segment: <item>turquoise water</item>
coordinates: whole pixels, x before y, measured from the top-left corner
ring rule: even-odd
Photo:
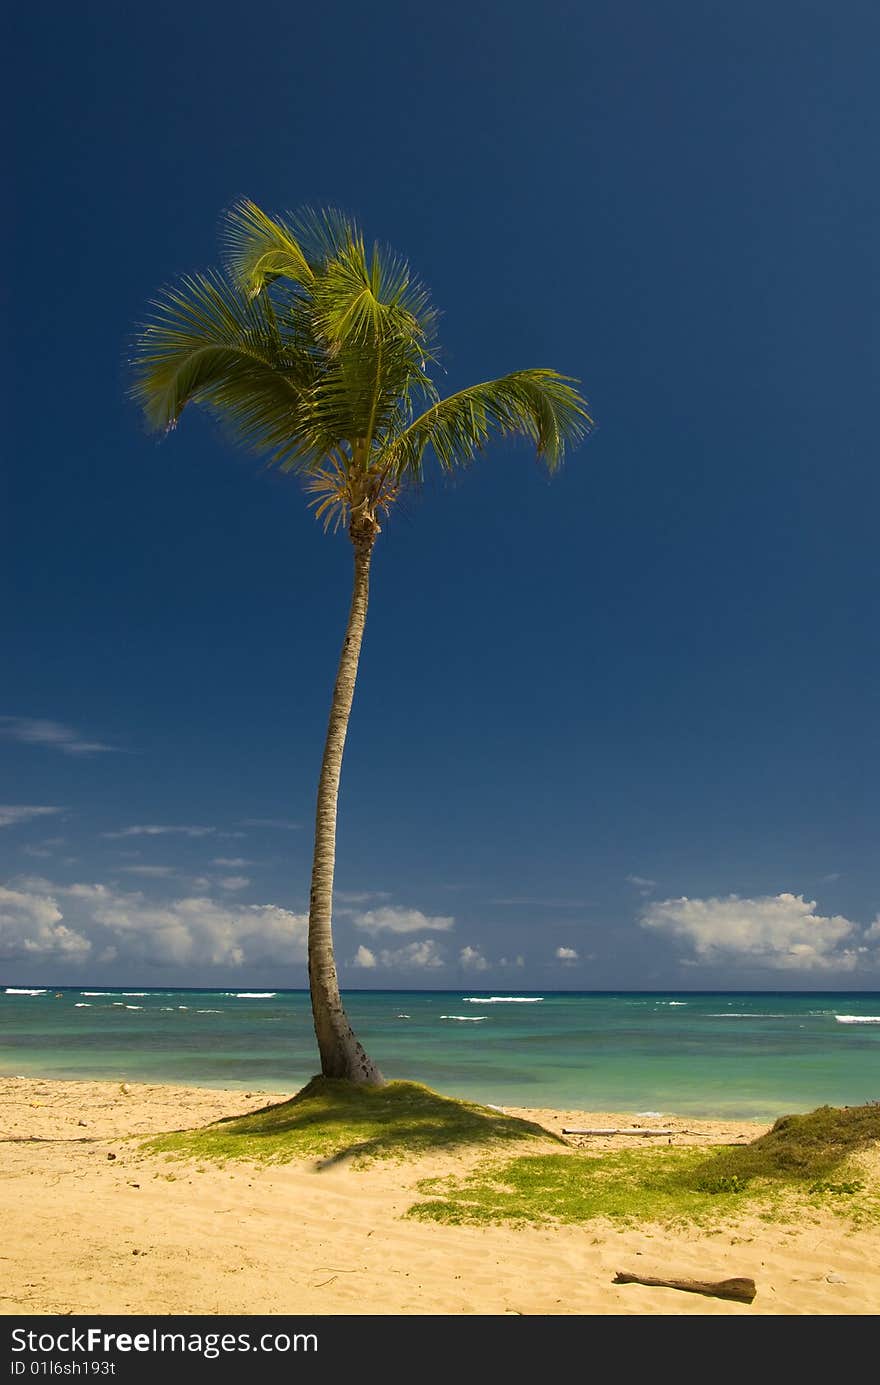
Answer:
[[[486,991],[350,993],[345,998],[354,1027],[387,1077],[419,1079],[440,1091],[493,1104],[764,1118],[825,1104],[846,1105],[880,1099],[880,993],[542,993],[521,993],[528,1003],[488,1003]],[[234,991],[109,989],[96,987],[27,994],[0,991],[0,1073],[51,1078],[129,1080],[291,1092],[315,1073],[317,1064],[308,995],[300,990],[255,994]]]

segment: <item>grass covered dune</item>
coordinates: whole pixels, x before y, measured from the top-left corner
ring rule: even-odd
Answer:
[[[58,1082],[0,1078],[0,1218],[9,1230],[0,1311],[40,1313],[727,1314],[875,1314],[880,1306],[880,1105],[828,1109],[779,1119],[772,1127],[671,1117],[655,1123],[671,1136],[562,1138],[562,1125],[632,1129],[633,1116],[603,1112],[504,1111],[452,1100],[414,1083],[392,1083],[379,1091],[318,1079],[293,1096],[114,1083]],[[664,1278],[754,1278],[758,1293],[750,1305],[659,1287],[613,1283],[617,1271]]]
[[[378,1089],[317,1076],[292,1099],[198,1129],[167,1134],[147,1142],[153,1153],[197,1159],[266,1161],[317,1160],[320,1168],[350,1161],[358,1170],[379,1159],[418,1161],[424,1156],[454,1153],[467,1163],[482,1155],[470,1171],[419,1181],[417,1191],[428,1196],[408,1209],[411,1216],[448,1222],[585,1223],[600,1217],[648,1220],[710,1222],[736,1216],[747,1203],[770,1215],[797,1201],[808,1206],[825,1204],[856,1221],[880,1221],[880,1186],[869,1154],[880,1148],[880,1102],[845,1108],[822,1107],[812,1113],[783,1116],[766,1132],[746,1143],[710,1149],[646,1148],[602,1153],[568,1147],[563,1139],[540,1124],[498,1110],[444,1097],[417,1083],[396,1081]],[[508,1145],[538,1148],[501,1158]]]

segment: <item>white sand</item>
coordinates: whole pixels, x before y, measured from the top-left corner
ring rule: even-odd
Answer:
[[[1,1313],[304,1314],[850,1315],[880,1312],[880,1230],[858,1230],[826,1213],[792,1226],[748,1216],[715,1233],[644,1226],[621,1229],[606,1222],[554,1228],[458,1227],[403,1219],[417,1181],[455,1166],[449,1155],[405,1165],[382,1163],[361,1171],[338,1167],[320,1172],[305,1164],[268,1166],[173,1163],[143,1153],[126,1137],[197,1125],[281,1099],[278,1093],[250,1093],[131,1084],[124,1093],[117,1083],[57,1082],[0,1078],[0,1309]],[[752,1138],[764,1127],[733,1121],[653,1120],[611,1113],[517,1111],[558,1131],[562,1125],[672,1125],[676,1145]],[[666,1289],[612,1284],[616,1270],[666,1277],[752,1277],[759,1291],[752,1306]],[[598,1149],[638,1145],[640,1138],[611,1137],[589,1141]]]

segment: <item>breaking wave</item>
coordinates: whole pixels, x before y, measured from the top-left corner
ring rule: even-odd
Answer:
[[[538,1003],[543,1001],[544,997],[506,997],[493,996],[489,997],[463,997],[464,1003],[471,1003],[483,1005],[487,1004],[506,1003]]]

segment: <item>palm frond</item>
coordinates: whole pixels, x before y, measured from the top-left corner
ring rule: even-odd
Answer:
[[[421,476],[424,454],[429,446],[444,471],[466,464],[487,445],[493,433],[503,436],[515,434],[534,442],[537,454],[551,473],[562,463],[566,447],[579,443],[594,426],[585,401],[574,387],[578,382],[549,369],[533,369],[513,373],[466,389],[433,404],[396,436],[389,438],[376,464],[400,479],[406,474],[415,479]]]
[[[225,214],[222,238],[227,266],[234,280],[255,296],[280,276],[298,284],[310,285],[315,277],[314,268],[293,227],[281,218],[271,218],[249,199],[237,203]]]
[[[349,238],[323,266],[310,294],[315,335],[327,352],[326,368],[314,399],[316,414],[326,413],[332,418],[345,411],[352,422],[349,436],[360,443],[366,457],[376,441],[410,421],[414,394],[436,397],[426,366],[431,358],[435,316],[423,287],[412,277],[405,261],[375,245],[370,255],[357,228],[351,228]]]
[[[403,338],[419,343],[423,362],[429,356],[436,318],[425,289],[411,274],[406,261],[376,245],[368,256],[361,233],[353,226],[348,238],[325,263],[313,291],[316,329],[333,348],[348,343],[372,344],[383,338]]]
[[[286,461],[309,453],[301,433],[315,375],[315,362],[309,351],[298,347],[295,338],[286,339],[279,328],[271,303],[265,299],[251,299],[214,273],[187,277],[154,302],[152,320],[142,327],[137,339],[132,394],[143,406],[149,424],[157,429],[174,427],[188,403],[205,403],[229,422],[243,442],[269,453],[271,460]]]

